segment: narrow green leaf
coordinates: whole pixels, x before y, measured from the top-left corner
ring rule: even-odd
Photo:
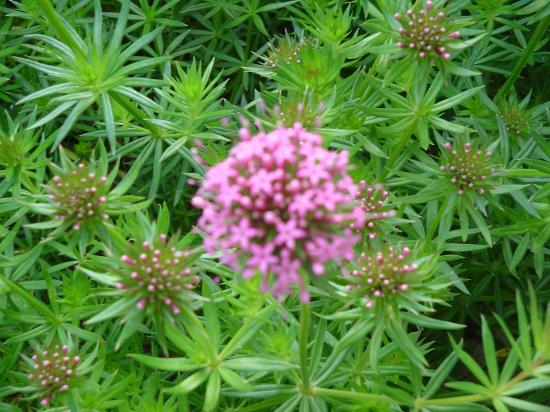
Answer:
[[[495,346],[493,337],[486,320],[484,316],[481,317],[482,323],[482,336],[483,346],[485,361],[488,371],[489,377],[492,383],[497,384],[499,379],[498,369],[498,365]]]
[[[204,365],[200,365],[187,358],[162,358],[145,355],[137,354],[129,354],[130,357],[133,358],[147,366],[154,368],[171,371],[192,371],[204,367]]]
[[[207,379],[210,374],[211,370],[206,368],[193,374],[175,386],[164,390],[165,392],[173,394],[186,394],[191,392],[200,385]]]
[[[234,370],[251,371],[282,371],[286,370],[297,369],[298,366],[287,362],[274,359],[270,359],[258,357],[238,357],[234,358],[228,359],[221,364],[225,367]]]

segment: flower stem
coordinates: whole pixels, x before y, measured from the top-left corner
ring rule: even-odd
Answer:
[[[68,45],[75,55],[79,55],[81,58],[83,54],[81,48],[78,43],[73,37],[62,19],[57,13],[55,9],[49,0],[37,0],[38,4],[42,10],[48,22],[53,28],[56,33],[62,41]]]
[[[311,391],[311,386],[308,365],[308,344],[309,332],[311,321],[311,311],[309,303],[300,302],[300,326],[299,345],[300,365],[302,380],[302,389],[304,394],[309,394]]]

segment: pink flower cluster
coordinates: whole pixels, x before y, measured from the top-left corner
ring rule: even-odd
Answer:
[[[359,190],[356,195],[356,198],[366,213],[366,227],[369,229],[368,236],[371,240],[377,237],[377,221],[383,220],[395,216],[396,212],[389,209],[387,203],[388,193],[381,184],[377,183],[373,185],[369,185],[363,180],[358,183]]]
[[[157,239],[136,244],[127,251],[127,255],[121,256],[122,268],[120,281],[117,285],[118,289],[127,291],[130,295],[139,297],[136,308],[143,310],[147,307],[166,307],[174,314],[178,314],[182,305],[185,304],[183,295],[186,291],[194,288],[200,282],[200,277],[194,274],[191,267],[196,255],[186,250],[182,251],[175,247],[175,239],[168,240],[166,234],[160,234]]]
[[[445,20],[445,14],[441,11],[436,13],[433,8],[433,3],[429,0],[427,0],[425,9],[420,9],[417,15],[413,10],[408,10],[404,18],[398,13],[394,14],[395,19],[401,22],[402,26],[398,31],[402,41],[397,42],[398,47],[407,49],[414,50],[420,58],[429,57],[433,59],[437,57],[448,60],[451,56],[446,47],[449,41],[457,39],[460,34],[458,31],[449,32]]]
[[[77,168],[63,176],[55,176],[53,180],[53,184],[47,188],[49,193],[50,200],[56,204],[57,208],[56,219],[73,222],[73,228],[78,231],[83,223],[95,219],[107,220],[110,216],[102,209],[107,199],[105,183],[107,179],[105,176],[99,177],[90,169],[83,164],[79,164]]]
[[[348,282],[347,289],[351,292],[360,296],[363,300],[366,308],[372,308],[377,299],[381,299],[385,297],[391,297],[409,290],[412,274],[418,269],[415,263],[408,247],[400,248],[392,246],[387,246],[382,250],[371,250],[361,253],[359,260],[352,266],[352,276],[348,277]]]
[[[242,141],[231,150],[227,159],[209,170],[193,204],[204,211],[198,226],[206,233],[205,247],[211,254],[221,249],[223,262],[238,270],[243,269],[243,278],[249,278],[258,273],[263,277],[262,290],[272,290],[276,296],[286,295],[295,284],[301,289],[300,298],[304,301],[310,300],[301,275],[301,268],[318,276],[323,275],[327,261],[353,258],[353,246],[359,239],[352,229],[364,225],[365,213],[354,201],[357,188],[346,171],[348,164],[348,153],[344,151],[339,153],[323,149],[321,136],[304,130],[300,123],[291,128],[280,127],[268,133],[262,131],[253,137],[246,126],[239,131]]]
[[[69,390],[72,379],[79,374],[76,368],[80,360],[78,356],[71,356],[66,345],[62,346],[56,345],[50,349],[32,356],[33,364],[31,373],[29,373],[28,378],[39,386],[39,390],[44,394],[40,404],[44,406],[48,405],[58,392],[65,392]]]
[[[451,143],[447,142],[444,146],[445,150],[442,154],[442,164],[440,167],[440,171],[447,175],[448,180],[457,188],[458,195],[463,195],[467,190],[476,191],[480,194],[484,194],[486,189],[491,188],[487,178],[496,171],[490,164],[490,158],[492,153],[488,151],[474,150],[471,143],[467,143],[453,147]]]

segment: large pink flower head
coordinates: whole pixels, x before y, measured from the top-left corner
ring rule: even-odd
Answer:
[[[210,169],[192,204],[204,210],[199,222],[199,228],[206,233],[205,246],[209,254],[221,249],[223,262],[238,270],[243,270],[243,276],[248,279],[258,273],[263,277],[262,290],[272,290],[276,296],[286,295],[295,284],[301,289],[300,298],[304,301],[310,300],[300,273],[301,268],[318,276],[323,275],[327,261],[353,258],[353,247],[360,237],[351,229],[364,224],[365,216],[363,209],[353,201],[357,189],[347,171],[348,153],[344,151],[338,153],[323,149],[321,136],[304,130],[297,122],[292,128],[279,127],[268,133],[262,131],[253,136],[246,126],[240,130],[241,141],[231,150],[227,159]]]

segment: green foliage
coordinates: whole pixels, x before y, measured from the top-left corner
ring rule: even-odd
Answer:
[[[432,0],[339,1],[186,0],[0,0],[0,407],[0,411],[316,411],[550,411],[550,151],[549,50],[550,6],[547,0]],[[352,260],[331,264],[324,276],[311,276],[308,305],[294,296],[277,299],[261,291],[258,276],[248,280],[226,265],[221,253],[208,253],[191,200],[210,167],[223,161],[239,139],[239,124],[253,124],[259,132],[298,123],[321,136],[326,149],[349,152],[352,178],[375,191],[356,195],[370,214]],[[399,45],[407,12],[435,17],[441,11],[445,37],[441,56],[419,55],[417,45]],[[48,376],[35,379],[33,354],[64,346],[80,362],[67,390]]]

